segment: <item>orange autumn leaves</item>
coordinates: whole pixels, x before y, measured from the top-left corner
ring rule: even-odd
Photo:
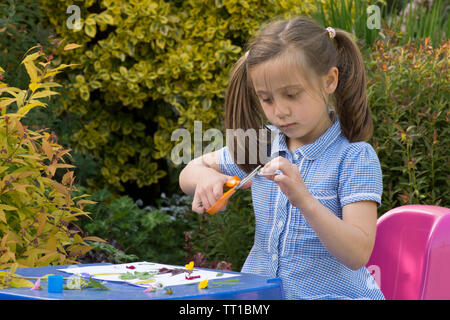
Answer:
[[[83,204],[94,202],[86,199],[89,195],[85,194],[73,198],[71,192],[76,190],[74,183],[75,179],[72,165],[66,162],[70,154],[71,149],[65,149],[57,143],[56,136],[43,130],[34,131],[21,123],[21,119],[33,108],[47,105],[42,100],[59,93],[51,89],[62,86],[54,82],[54,76],[71,65],[52,65],[53,56],[46,57],[42,47],[38,45],[30,49],[22,62],[30,78],[30,83],[26,89],[11,87],[6,83],[0,81],[0,251],[0,270],[16,265],[20,267],[31,267],[61,264],[72,264],[77,262],[77,258],[93,248],[86,241],[104,241],[96,237],[83,237],[81,229],[72,227],[79,217],[89,215],[83,209]],[[61,175],[57,174],[59,169],[67,170]],[[77,46],[66,46],[69,50]]]

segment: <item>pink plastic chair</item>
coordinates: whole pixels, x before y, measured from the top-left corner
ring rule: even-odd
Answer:
[[[391,300],[409,300],[450,299],[450,209],[431,205],[405,205],[388,211],[378,219],[376,240],[373,252],[367,266],[373,277],[380,287],[386,299]]]

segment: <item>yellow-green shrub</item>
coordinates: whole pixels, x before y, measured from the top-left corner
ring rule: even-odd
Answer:
[[[80,229],[73,225],[78,216],[89,215],[83,211],[82,203],[93,203],[84,199],[85,195],[75,198],[71,198],[71,191],[75,189],[73,171],[68,170],[73,167],[63,158],[69,156],[70,149],[65,149],[54,141],[54,136],[44,130],[33,131],[22,125],[21,120],[32,108],[46,105],[42,100],[56,94],[52,89],[61,85],[54,82],[52,77],[71,65],[61,65],[51,69],[51,57],[46,57],[42,49],[26,56],[22,62],[30,78],[29,87],[25,90],[9,86],[0,80],[0,255],[0,269],[16,266],[43,266],[51,264],[75,264],[77,257],[92,249],[84,240],[102,240],[95,237],[82,238]],[[59,178],[55,178],[55,174],[63,168],[67,171]],[[4,71],[0,66],[0,76]],[[41,47],[35,47],[29,50],[34,50]]]
[[[449,158],[450,137],[449,132],[450,115],[448,94],[450,87],[448,68],[450,41],[445,39],[439,46],[432,47],[430,38],[423,39],[400,46],[398,37],[394,33],[388,41],[377,40],[367,59],[368,73],[368,94],[375,125],[372,143],[380,159],[383,176],[383,198],[379,213],[383,213],[395,207],[407,204],[426,204],[446,207],[450,206],[450,197],[448,181],[450,175]]]
[[[50,22],[60,36],[68,41],[83,44],[84,49],[70,53],[64,58],[82,66],[69,75],[70,86],[63,104],[65,110],[78,115],[86,125],[72,136],[74,147],[94,154],[101,166],[102,179],[97,179],[98,186],[105,182],[121,190],[124,182],[134,182],[140,187],[156,182],[167,173],[158,167],[157,159],[170,156],[170,151],[177,141],[171,142],[171,133],[180,126],[193,131],[194,120],[201,120],[203,130],[213,127],[221,128],[222,105],[230,68],[242,53],[242,47],[251,35],[263,23],[275,17],[307,14],[314,9],[314,0],[303,1],[241,0],[142,1],[92,0],[81,1],[65,0],[41,0],[41,6],[47,14]],[[81,31],[68,29],[66,21],[70,16],[65,12],[70,5],[78,5],[81,11]]]

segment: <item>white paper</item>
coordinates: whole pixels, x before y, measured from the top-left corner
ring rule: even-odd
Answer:
[[[218,270],[211,271],[207,270],[200,270],[194,267],[193,272],[188,273],[186,267],[147,262],[134,262],[134,263],[103,265],[80,267],[71,267],[57,270],[72,274],[88,274],[94,279],[104,281],[125,282],[134,285],[145,287],[152,285],[160,284],[165,287],[170,286],[189,284],[197,283],[204,280],[208,280],[221,279],[240,276],[239,274],[227,273],[226,271]],[[133,279],[128,280],[120,279],[120,275],[128,272],[132,273],[137,272],[143,272],[156,273],[152,278],[147,280]],[[157,274],[161,268],[173,269],[177,269],[181,268],[187,271],[173,276],[171,273]],[[186,279],[186,276],[194,277],[201,276],[190,280]]]

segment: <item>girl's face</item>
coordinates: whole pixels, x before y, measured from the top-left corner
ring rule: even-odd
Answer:
[[[306,81],[305,77],[298,71],[299,67],[291,65],[282,59],[272,59],[254,67],[249,72],[254,88],[264,112],[269,121],[286,135],[288,147],[292,151],[301,146],[312,143],[324,133],[332,124],[328,114],[328,107],[323,97],[320,93],[319,87],[321,84],[327,94],[333,93],[337,85],[338,71],[334,66],[327,75],[319,78],[314,81]]]

